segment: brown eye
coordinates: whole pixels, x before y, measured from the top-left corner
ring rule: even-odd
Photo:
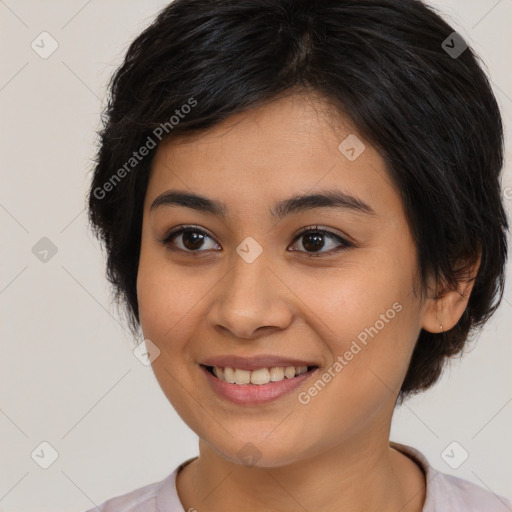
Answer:
[[[179,250],[187,252],[204,252],[205,250],[216,249],[220,249],[220,246],[214,242],[208,247],[208,240],[213,240],[208,234],[198,228],[190,227],[182,227],[168,233],[161,243],[171,250]]]
[[[293,249],[294,251],[305,252],[312,257],[316,257],[331,254],[350,247],[354,245],[340,236],[325,229],[315,227],[313,228],[304,228],[295,239],[294,242],[299,240],[304,250],[298,249]],[[327,250],[322,249],[327,248]]]
[[[334,253],[355,246],[350,242],[333,232],[317,227],[312,228],[304,228],[294,239],[295,244],[300,240],[302,248],[292,249],[294,251],[305,253],[310,257],[328,256]],[[221,250],[221,248],[213,239],[210,235],[201,229],[191,226],[183,226],[173,230],[165,236],[161,243],[170,250],[192,253],[197,253],[206,252],[210,250]]]
[[[307,251],[311,251],[316,252],[322,249],[325,244],[325,240],[326,236],[324,234],[316,233],[308,233],[302,236],[303,246]]]
[[[200,249],[204,242],[204,238],[205,238],[204,234],[200,233],[196,231],[186,231],[182,233],[182,238],[183,244],[187,249],[192,250]]]

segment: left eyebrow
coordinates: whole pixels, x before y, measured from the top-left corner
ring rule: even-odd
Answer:
[[[288,215],[312,209],[321,208],[340,208],[370,215],[376,215],[376,212],[367,203],[356,197],[337,190],[331,190],[320,191],[314,194],[306,195],[296,195],[276,203],[270,208],[270,214],[274,217],[281,219]],[[153,202],[150,208],[150,211],[162,206],[181,206],[193,209],[210,214],[225,218],[228,210],[227,206],[222,202],[191,193],[172,190],[168,190],[157,197]]]
[[[340,208],[370,215],[376,215],[376,212],[367,203],[356,197],[334,189],[335,190],[325,190],[309,195],[297,195],[281,201],[277,203],[271,208],[271,215],[280,219],[289,214],[317,208]]]

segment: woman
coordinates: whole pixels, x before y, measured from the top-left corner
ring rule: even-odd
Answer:
[[[418,0],[175,0],[133,43],[114,77],[89,198],[89,215],[93,228],[106,246],[108,276],[120,301],[125,304],[134,335],[143,334],[148,359],[165,396],[199,438],[199,456],[180,465],[166,479],[104,502],[103,511],[333,510],[362,511],[499,511],[512,507],[509,501],[466,481],[436,472],[418,450],[388,441],[395,404],[435,384],[447,358],[461,352],[470,334],[493,314],[503,293],[507,222],[498,185],[503,162],[501,117],[488,81],[471,49],[437,14]]]

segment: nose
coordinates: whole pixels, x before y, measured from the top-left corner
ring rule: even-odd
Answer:
[[[253,263],[248,263],[237,255],[232,271],[227,274],[219,285],[213,306],[208,311],[208,323],[218,330],[222,330],[224,336],[228,331],[231,336],[240,339],[254,339],[260,335],[267,335],[273,331],[278,331],[289,326],[293,318],[292,306],[289,299],[292,294],[276,271],[271,269],[262,253]]]

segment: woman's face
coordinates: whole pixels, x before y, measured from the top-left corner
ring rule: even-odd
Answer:
[[[236,115],[200,136],[181,137],[160,146],[155,157],[145,200],[137,290],[143,335],[161,350],[152,365],[161,388],[182,418],[210,448],[228,460],[265,467],[285,465],[349,446],[366,445],[378,435],[387,440],[390,418],[426,310],[420,296],[415,294],[417,264],[415,248],[398,194],[378,153],[347,123],[335,128],[322,113],[330,108],[315,97],[291,96],[244,114]],[[192,200],[168,196],[169,191],[205,198]],[[208,371],[215,363],[222,368],[223,381]],[[290,366],[306,366],[308,371],[294,377]],[[172,237],[166,235],[182,225],[190,230]],[[274,379],[265,384],[241,384],[249,380],[265,382]],[[304,228],[311,228],[311,233],[299,233]]]

